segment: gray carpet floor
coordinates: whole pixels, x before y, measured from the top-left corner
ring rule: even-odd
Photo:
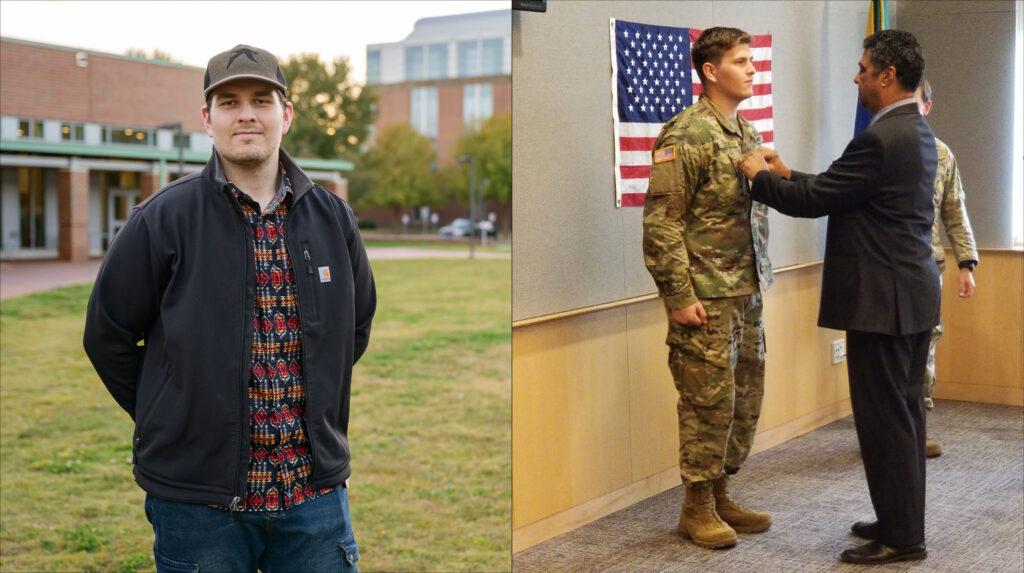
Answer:
[[[938,401],[928,418],[930,436],[944,447],[944,455],[927,461],[926,529],[928,557],[921,561],[870,567],[837,562],[840,551],[865,543],[848,532],[855,520],[874,519],[851,416],[750,457],[731,483],[732,497],[744,505],[773,514],[773,527],[760,534],[740,534],[737,546],[727,550],[704,550],[679,537],[674,531],[683,495],[680,486],[512,556],[514,573],[543,572],[744,572],[891,571],[1007,573],[1024,573],[1024,408],[951,401]]]

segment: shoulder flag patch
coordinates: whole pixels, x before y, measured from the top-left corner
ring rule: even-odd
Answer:
[[[662,148],[655,151],[653,157],[653,161],[655,164],[674,160],[676,158],[675,147],[674,145]]]

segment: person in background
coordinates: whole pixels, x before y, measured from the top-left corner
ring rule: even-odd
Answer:
[[[970,298],[976,289],[972,270],[978,265],[979,259],[965,204],[965,196],[955,156],[946,144],[936,137],[938,160],[934,194],[935,220],[932,229],[932,240],[934,256],[939,269],[940,279],[946,268],[945,251],[942,245],[940,230],[940,221],[945,230],[958,270],[957,278],[959,298]],[[933,399],[935,380],[935,356],[936,346],[943,333],[943,327],[941,323],[932,330],[926,371],[923,381],[925,408],[931,411],[934,407]],[[915,91],[915,98],[920,114],[927,117],[932,107],[932,89],[927,79],[923,79]],[[936,457],[942,454],[941,446],[929,438],[926,442],[926,457]]]

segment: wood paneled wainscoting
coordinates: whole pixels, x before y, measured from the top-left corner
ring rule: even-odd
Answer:
[[[677,396],[667,365],[666,320],[661,300],[651,295],[513,323],[513,552],[522,550],[678,485],[676,404]],[[757,464],[756,453],[851,414],[845,363],[831,364],[831,343],[845,334],[815,326],[820,298],[821,262],[776,270],[776,284],[765,297],[767,368],[763,409],[750,463]],[[946,271],[942,305],[947,332],[939,347],[937,398],[1020,404],[1024,401],[1022,289],[1024,270],[1021,251],[983,250],[976,276],[979,286],[974,299],[957,300],[954,269]]]

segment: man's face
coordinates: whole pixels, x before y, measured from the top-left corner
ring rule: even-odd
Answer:
[[[712,69],[705,68],[705,74],[711,81],[711,85],[722,95],[737,102],[747,99],[753,94],[753,80],[756,73],[749,44],[740,44],[734,46],[722,54],[719,65],[710,64]]]
[[[858,64],[858,71],[854,78],[854,82],[858,87],[858,100],[859,104],[873,114],[881,108],[880,104],[881,98],[881,80],[882,74],[874,69],[874,65],[870,59],[870,52],[865,50]]]
[[[282,108],[276,88],[265,82],[248,79],[239,79],[219,87],[213,92],[208,108],[203,109],[204,124],[207,132],[213,139],[214,146],[222,160],[250,169],[260,166],[269,160],[276,161],[282,137],[289,129],[293,113],[290,102]]]
[[[932,101],[924,101],[923,88],[919,87],[914,91],[914,98],[917,104],[920,114],[926,117],[930,111],[932,105]]]

